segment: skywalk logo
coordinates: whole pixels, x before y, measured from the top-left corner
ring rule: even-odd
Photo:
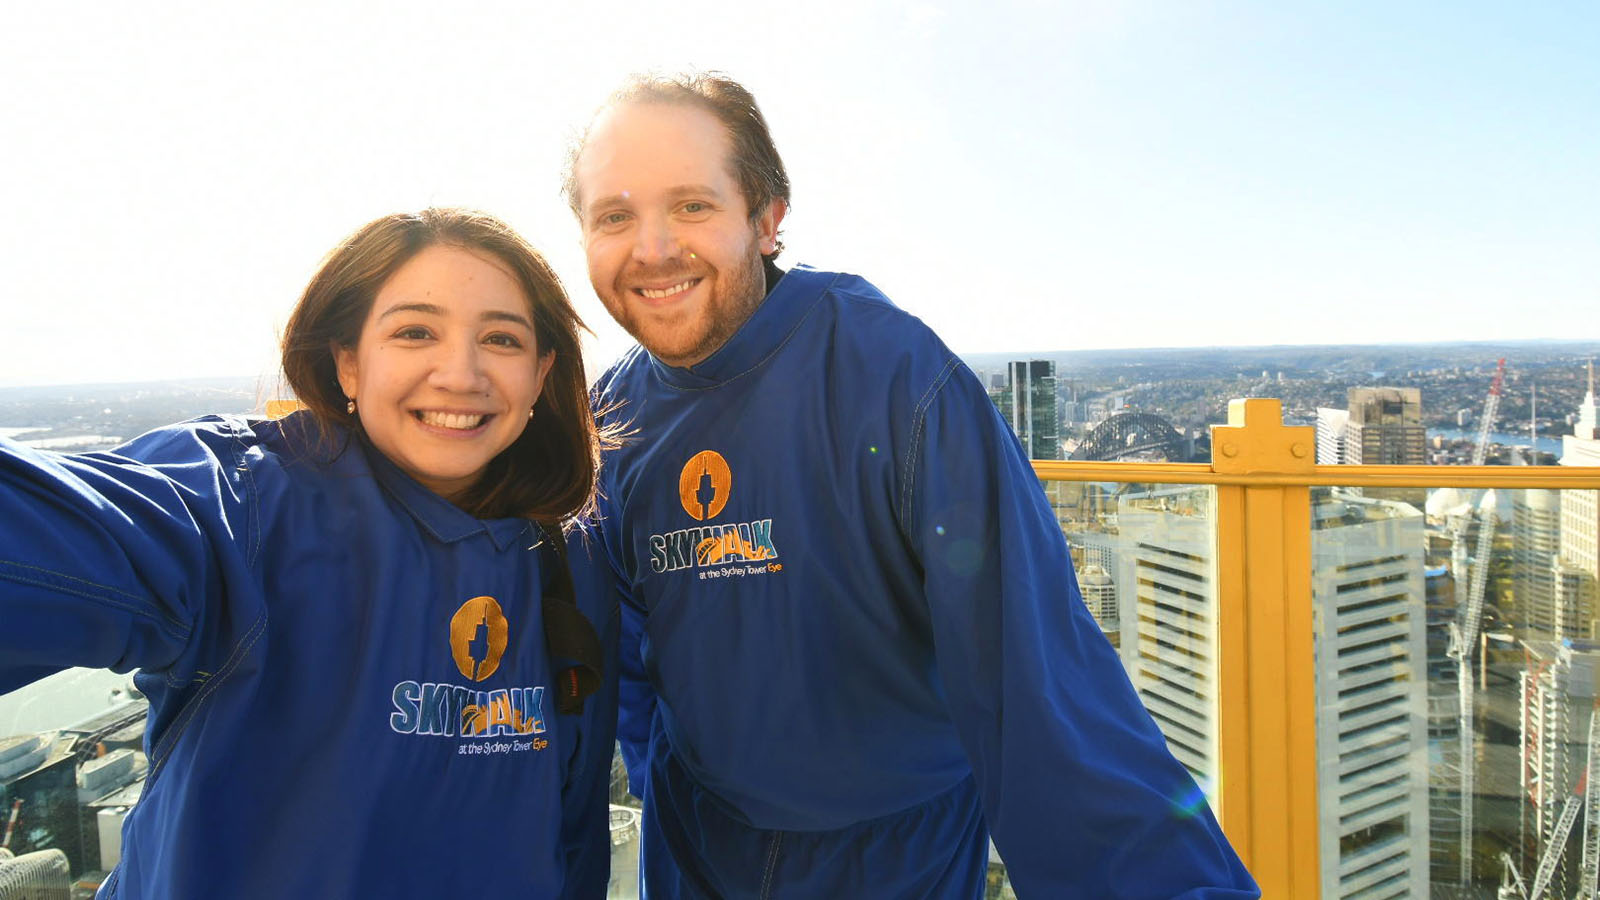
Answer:
[[[543,707],[544,685],[481,690],[472,685],[409,681],[396,683],[391,696],[394,711],[390,716],[390,726],[395,732],[414,735],[469,738],[522,737],[530,738],[473,746],[471,753],[506,752],[543,749],[549,742],[536,736],[547,731]],[[509,643],[510,625],[496,599],[481,595],[464,602],[451,619],[449,630],[449,645],[454,664],[464,679],[472,683],[483,682],[498,671]],[[469,753],[469,745],[461,745],[458,752]]]
[[[682,507],[691,519],[708,524],[648,536],[651,570],[660,573],[690,568],[718,567],[711,572],[700,572],[701,578],[781,571],[781,564],[769,562],[779,556],[772,537],[772,519],[727,523],[712,523],[725,509],[733,491],[733,472],[726,460],[714,450],[704,450],[691,457],[682,468],[678,479],[679,497]],[[763,563],[759,566],[728,567],[728,563]]]

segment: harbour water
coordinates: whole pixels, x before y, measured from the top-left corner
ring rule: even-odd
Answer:
[[[1435,429],[1430,428],[1427,432],[1429,439],[1438,436],[1451,440],[1477,441],[1477,431],[1469,431],[1454,429]],[[1531,444],[1528,436],[1495,432],[1491,432],[1489,438],[1492,443],[1510,447],[1527,447]],[[1559,456],[1562,451],[1562,443],[1559,437],[1552,438],[1541,435],[1538,439],[1537,450]]]

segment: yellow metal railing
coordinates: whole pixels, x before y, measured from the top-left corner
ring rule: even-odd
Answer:
[[[1215,485],[1216,493],[1219,703],[1218,742],[1222,773],[1218,813],[1224,829],[1269,898],[1317,898],[1320,890],[1310,492],[1310,486],[1600,489],[1600,467],[1464,466],[1319,466],[1314,463],[1315,428],[1283,425],[1278,399],[1249,399],[1230,402],[1228,425],[1213,426],[1211,464],[1034,461],[1037,476],[1046,481]]]

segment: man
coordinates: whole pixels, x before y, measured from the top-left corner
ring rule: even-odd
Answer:
[[[775,265],[790,186],[762,116],[744,88],[719,76],[634,79],[596,116],[574,153],[566,193],[581,225],[592,285],[611,314],[640,342],[595,385],[597,409],[636,433],[604,466],[604,546],[633,600],[625,606],[623,742],[634,790],[644,799],[642,870],[647,897],[981,898],[991,833],[1021,898],[1256,897],[1257,890],[1142,706],[1079,596],[1064,540],[1023,452],[971,372],[934,334],[859,277]]]

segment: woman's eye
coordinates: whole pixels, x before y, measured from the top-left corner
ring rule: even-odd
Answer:
[[[405,340],[424,340],[431,336],[428,330],[420,326],[408,326],[396,332],[395,337]]]
[[[503,333],[495,333],[487,337],[484,341],[493,345],[511,348],[519,348],[523,346],[522,341],[512,335]]]

